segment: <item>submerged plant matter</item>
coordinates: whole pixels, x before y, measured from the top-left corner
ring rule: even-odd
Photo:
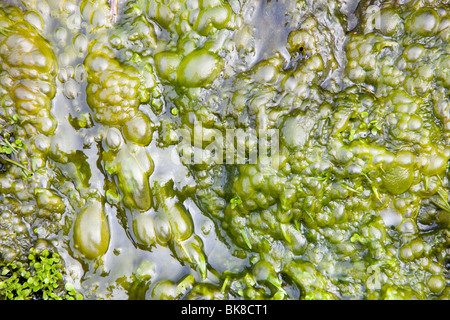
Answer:
[[[450,67],[450,8],[445,1],[336,1],[138,0],[122,1],[88,0],[10,0],[0,3],[0,276],[0,299],[73,298],[98,299],[448,299],[450,295],[450,206],[449,202],[450,116],[449,83]]]

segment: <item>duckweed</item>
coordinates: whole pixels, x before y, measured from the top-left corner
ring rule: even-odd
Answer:
[[[354,2],[294,0],[267,1],[177,0],[121,0],[116,14],[107,0],[78,0],[56,1],[38,0],[14,5],[0,4],[0,299],[448,299],[450,226],[449,181],[449,71],[449,9],[445,1],[360,1]]]

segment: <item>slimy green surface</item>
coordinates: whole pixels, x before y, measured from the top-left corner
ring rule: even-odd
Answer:
[[[443,1],[186,0],[118,0],[117,16],[108,1],[5,0],[0,3],[0,299],[8,299],[313,299],[448,299],[450,295],[450,207],[449,200],[450,118],[450,7]],[[264,149],[260,139],[270,137]]]

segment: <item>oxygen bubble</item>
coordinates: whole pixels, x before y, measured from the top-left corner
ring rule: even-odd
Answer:
[[[86,51],[87,53],[88,45],[88,40],[85,34],[79,33],[73,39],[73,43],[75,50],[78,54],[84,54]]]
[[[79,83],[84,83],[87,79],[87,73],[85,68],[83,64],[78,64],[75,68],[74,79]]]
[[[217,55],[204,49],[198,49],[200,50],[195,50],[190,53],[181,61],[177,71],[178,81],[180,84],[186,87],[202,87],[209,84],[218,77],[223,65],[222,59]]]
[[[67,37],[67,30],[65,28],[61,27],[60,27],[56,29],[55,28],[54,36],[55,40],[60,43],[64,43],[66,41]]]
[[[63,90],[64,96],[68,99],[75,99],[80,93],[80,91],[77,84],[74,80],[70,79],[64,83],[64,92]]]
[[[109,226],[104,211],[102,204],[98,200],[91,199],[85,207],[78,213],[74,224],[73,235],[74,246],[88,259],[94,259],[100,257],[105,254],[109,246],[110,234]]]
[[[123,131],[125,138],[133,142],[146,146],[151,142],[152,136],[152,131],[151,122],[148,116],[144,114],[139,114],[125,123],[123,127]]]
[[[27,11],[24,15],[24,19],[29,22],[29,23],[35,27],[41,32],[43,31],[44,27],[44,22],[42,18],[37,12],[33,11]]]
[[[122,145],[123,141],[122,135],[120,131],[118,129],[114,128],[109,128],[106,137],[106,141],[105,139],[106,144],[110,149],[115,150],[119,148]]]
[[[425,50],[424,46],[422,44],[418,44],[414,43],[416,44],[412,44],[406,47],[403,53],[404,56],[406,60],[410,62],[414,62],[418,60],[424,56]]]
[[[425,7],[426,8],[421,8],[413,13],[410,17],[407,25],[408,31],[417,36],[427,37],[432,36],[436,34],[439,23],[439,17],[437,13],[434,9]]]

